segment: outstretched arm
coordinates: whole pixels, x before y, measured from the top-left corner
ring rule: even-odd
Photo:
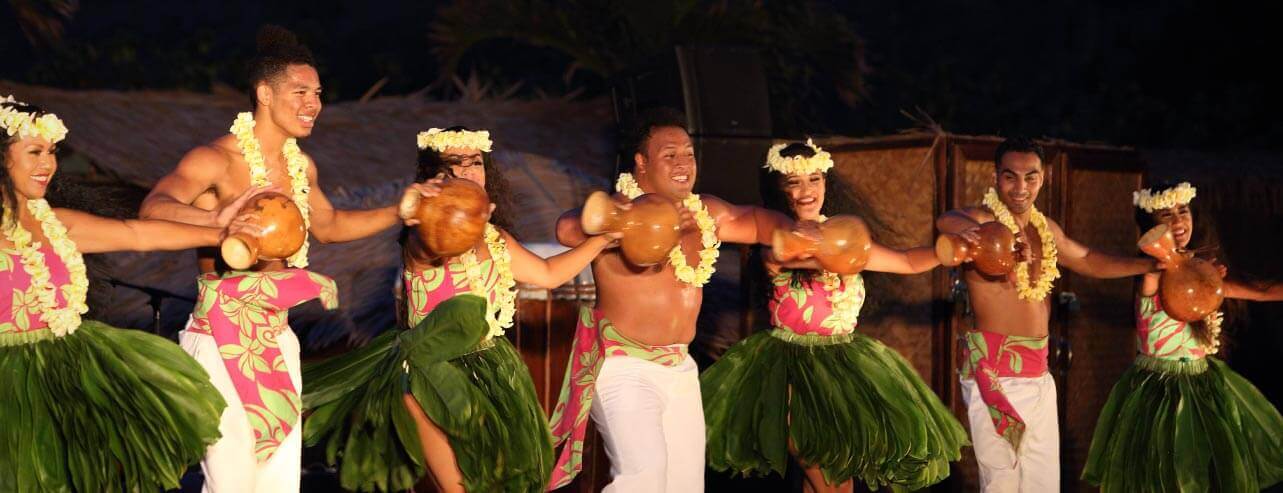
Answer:
[[[344,211],[335,209],[319,186],[316,167],[309,157],[308,180],[311,189],[309,194],[310,222],[310,231],[313,237],[322,243],[333,243],[351,241],[370,237],[401,222],[397,214],[398,205],[393,205],[376,209]]]
[[[99,253],[121,251],[169,251],[216,245],[222,240],[225,229],[192,225],[162,220],[125,220],[106,218],[70,209],[54,209],[58,218],[67,228],[69,238],[75,243],[81,253]],[[257,235],[259,230],[241,220],[234,221],[227,231],[232,232],[241,231]]]
[[[514,277],[520,282],[532,284],[548,289],[560,286],[572,279],[592,262],[601,251],[611,246],[613,239],[603,235],[590,237],[572,249],[545,259],[538,256],[528,250],[505,231],[501,233],[507,243],[512,257],[512,268]]]
[[[928,271],[940,265],[939,261],[935,255],[934,247],[919,247],[906,250],[896,250],[874,243],[871,250],[868,264],[865,270],[902,274],[916,274]]]
[[[1129,277],[1157,270],[1157,261],[1151,258],[1137,257],[1122,257],[1108,254],[1088,248],[1065,235],[1061,227],[1048,218],[1048,225],[1053,231],[1060,264],[1079,274],[1093,278],[1106,279]]]
[[[1224,280],[1224,289],[1225,297],[1230,298],[1254,301],[1283,301],[1283,282],[1249,283],[1232,280]]]
[[[722,241],[732,243],[769,245],[772,241],[772,234],[776,229],[791,230],[794,226],[794,221],[781,213],[760,207],[730,204],[719,198],[709,195],[700,196],[717,224],[718,237]]]

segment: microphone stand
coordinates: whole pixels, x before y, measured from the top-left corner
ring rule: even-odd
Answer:
[[[135,290],[147,295],[150,298],[148,303],[153,312],[153,324],[152,331],[154,335],[161,335],[161,310],[162,304],[165,299],[175,299],[189,302],[195,304],[196,300],[192,298],[156,288],[134,284],[114,278],[107,278],[108,282],[114,287],[122,287]]]

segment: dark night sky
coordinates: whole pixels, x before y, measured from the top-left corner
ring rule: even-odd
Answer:
[[[817,110],[824,118],[799,131],[864,135],[890,132],[910,125],[899,110],[919,107],[950,130],[967,133],[1027,134],[1155,147],[1234,148],[1278,148],[1283,140],[1283,125],[1274,117],[1283,106],[1276,88],[1283,85],[1275,67],[1283,36],[1273,23],[1283,14],[1283,5],[1201,1],[1046,1],[955,0],[934,2],[821,2],[822,8],[844,16],[864,42],[868,66],[866,99],[853,109],[836,101]],[[33,48],[17,29],[10,3],[0,7],[0,78],[55,86],[93,88],[182,88],[206,91],[218,83],[241,87],[240,68],[251,52],[254,29],[265,21],[293,28],[317,53],[329,99],[355,99],[386,75],[385,95],[420,90],[440,76],[427,31],[440,5],[406,1],[349,2],[340,0],[259,2],[180,2],[133,0],[120,2],[81,2],[60,48]],[[546,49],[490,42],[468,58],[480,71],[539,82],[560,77],[565,58]],[[602,78],[578,77],[571,85],[584,88],[586,98],[607,93]]]

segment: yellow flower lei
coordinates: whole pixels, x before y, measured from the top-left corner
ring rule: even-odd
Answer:
[[[1133,192],[1133,204],[1147,212],[1175,207],[1175,206],[1189,204],[1196,195],[1196,189],[1187,182],[1182,182],[1176,186],[1165,190],[1158,190],[1144,189]]]
[[[1029,262],[1018,262],[1014,268],[1019,300],[1042,301],[1052,289],[1054,281],[1061,276],[1057,266],[1058,255],[1053,234],[1044,215],[1034,207],[1031,212],[1030,221],[1038,233],[1043,249],[1041,262],[1042,270],[1037,280],[1031,286],[1029,274]],[[1007,207],[1002,203],[995,190],[991,187],[986,192],[982,204],[992,211],[999,222],[1016,234],[1020,234],[1020,229]]]
[[[476,149],[481,152],[491,152],[492,144],[489,132],[484,130],[478,131],[467,131],[463,130],[449,131],[438,128],[433,128],[417,134],[417,147],[422,150],[430,148],[439,153],[444,151],[448,148],[465,148]]]
[[[675,270],[675,275],[678,280],[695,287],[701,287],[708,283],[715,270],[715,263],[720,253],[719,249],[721,244],[716,233],[716,223],[697,194],[692,194],[682,200],[682,205],[694,214],[695,221],[700,230],[702,248],[699,253],[700,261],[696,267],[692,267],[686,262],[686,257],[679,244],[669,254],[669,261]],[[631,199],[642,195],[642,191],[630,173],[621,173],[616,183],[616,191]]]
[[[821,278],[826,292],[828,292],[827,298],[832,307],[832,314],[821,323],[822,327],[843,331],[852,328],[857,324],[860,307],[861,290],[855,286],[859,281],[858,275],[843,276],[829,271],[823,271]],[[820,215],[818,219],[820,223],[827,221],[827,216]]]
[[[27,207],[41,224],[41,228],[55,252],[67,267],[70,277],[70,283],[62,288],[66,306],[57,309],[56,288],[51,282],[51,275],[38,242],[33,242],[31,233],[25,230],[11,211],[5,210],[3,221],[5,238],[12,242],[20,254],[25,271],[31,276],[31,289],[36,293],[40,308],[40,320],[46,323],[55,336],[62,337],[75,332],[81,324],[81,314],[86,313],[88,308],[85,302],[88,290],[88,283],[84,261],[74,242],[68,238],[65,226],[59,221],[47,202],[43,199],[27,200]]]
[[[1220,335],[1222,330],[1223,316],[1222,311],[1214,311],[1202,320],[1208,331],[1210,344],[1204,345],[1205,350],[1208,355],[1213,355],[1219,352],[1220,344]]]
[[[3,129],[8,136],[18,136],[19,138],[40,137],[52,143],[57,143],[65,138],[68,132],[64,124],[56,115],[49,113],[36,117],[31,113],[19,111],[11,107],[0,107],[0,129]],[[11,96],[0,97],[0,104],[18,104],[21,103]]]
[[[808,175],[815,172],[826,172],[833,167],[834,163],[830,154],[814,144],[809,138],[805,144],[812,149],[815,154],[809,158],[801,156],[787,157],[780,156],[780,151],[792,144],[788,142],[777,144],[771,147],[768,152],[765,168],[787,175],[792,174]]]
[[[498,278],[494,287],[495,298],[486,314],[486,321],[490,328],[487,339],[504,335],[506,329],[513,325],[516,298],[515,281],[511,267],[511,255],[497,228],[488,223],[483,236]],[[464,267],[471,293],[489,300],[485,284],[485,277],[481,272],[481,268],[474,248],[458,257]]]
[[[236,138],[238,146],[249,167],[252,186],[262,187],[270,184],[263,154],[253,131],[255,124],[252,113],[241,112],[229,130]],[[310,212],[308,200],[310,189],[306,173],[308,162],[294,138],[287,138],[281,150],[286,160],[288,173],[291,179],[292,199],[300,211],[304,222],[305,229],[310,228]],[[304,268],[308,266],[308,255],[309,245],[306,237],[299,250],[286,261],[290,266]]]

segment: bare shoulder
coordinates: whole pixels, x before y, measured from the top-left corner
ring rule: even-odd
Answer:
[[[232,164],[239,152],[233,145],[229,148],[223,137],[207,144],[195,147],[186,154],[180,162],[180,168],[189,171],[205,171],[211,173],[222,173]]]
[[[700,194],[700,199],[711,215],[715,217],[719,217],[729,212],[732,208],[736,206],[716,196],[709,194]]]
[[[987,208],[976,206],[969,206],[954,210],[956,212],[969,217],[979,223],[991,222],[997,219]]]
[[[106,219],[93,215],[86,212],[67,208],[52,208],[57,219],[69,230],[73,230],[89,222]]]

